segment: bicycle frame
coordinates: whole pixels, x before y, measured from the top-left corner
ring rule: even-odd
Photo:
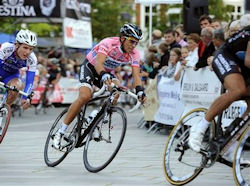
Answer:
[[[103,105],[102,104],[101,109],[93,120],[89,123],[87,127],[84,131],[79,137],[75,147],[77,148],[83,146],[84,144],[82,143],[85,138],[86,137],[100,115],[104,112],[107,105],[107,101],[105,101]],[[77,131],[80,133],[82,129],[84,122],[86,122],[85,115],[88,105],[98,100],[102,100],[107,98],[110,96],[108,95],[103,95],[105,96],[101,96],[94,98],[87,102],[81,110],[77,117],[78,117]]]
[[[230,132],[228,136],[224,135],[222,129],[221,125],[222,115],[221,113],[218,117],[218,119],[216,123],[214,120],[214,128],[213,135],[212,139],[218,142],[219,142],[220,148],[220,155],[222,156],[230,147],[241,135],[248,126],[247,124],[250,119],[250,112],[235,128]]]

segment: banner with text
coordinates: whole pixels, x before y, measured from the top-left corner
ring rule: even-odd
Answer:
[[[177,121],[178,121],[182,114],[184,109],[184,105],[180,98],[181,80],[177,81],[176,82],[173,78],[169,78],[162,76],[158,76],[160,79],[157,85],[157,90],[159,103],[159,107],[155,115],[155,121],[160,123],[172,125],[175,125]]]
[[[0,0],[0,17],[40,17],[59,18],[61,17],[60,4],[60,0],[37,0],[33,1],[29,0]]]
[[[92,47],[92,39],[91,22],[87,21],[79,20],[68,18],[64,18],[63,28],[64,30],[64,45],[69,47],[78,48],[88,49]]]
[[[205,68],[199,69],[198,71],[194,71],[192,68],[188,68],[185,70],[185,74],[183,78],[183,81],[181,91],[181,98],[184,103],[190,105],[195,105],[195,107],[201,106],[202,107],[208,108],[213,101],[221,94],[221,83],[213,71],[212,73],[207,67]]]
[[[67,0],[65,1],[66,5],[66,17],[73,18],[73,19],[90,20],[91,8],[91,0]]]

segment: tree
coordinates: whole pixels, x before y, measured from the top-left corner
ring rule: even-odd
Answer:
[[[91,15],[92,25],[92,30],[93,36],[96,40],[100,40],[106,37],[115,36],[119,36],[119,31],[121,26],[126,22],[125,20],[121,20],[121,12],[125,12],[131,14],[133,13],[131,5],[131,2],[130,4],[125,1],[119,0],[121,1],[115,0],[107,0],[103,1],[97,0],[93,0],[91,1],[92,11]]]
[[[227,6],[226,7],[223,1],[224,0],[209,0],[209,15],[213,15],[214,17],[215,18],[220,20],[227,21],[229,20],[229,17],[228,12],[233,12],[229,10]]]

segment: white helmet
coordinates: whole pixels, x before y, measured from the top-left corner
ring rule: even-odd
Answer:
[[[28,30],[22,30],[22,29],[17,33],[16,37],[16,41],[19,43],[23,43],[33,47],[37,45],[37,37],[35,33]]]

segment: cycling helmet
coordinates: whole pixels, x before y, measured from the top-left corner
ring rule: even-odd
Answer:
[[[16,38],[16,40],[17,42],[22,44],[26,44],[30,46],[34,46],[33,47],[37,45],[37,38],[35,33],[28,30],[22,30],[22,29],[17,33]]]
[[[133,37],[139,40],[143,39],[142,38],[142,33],[141,29],[137,26],[133,24],[129,24],[131,23],[127,24],[123,24],[125,25],[120,29],[120,33],[124,36]]]

